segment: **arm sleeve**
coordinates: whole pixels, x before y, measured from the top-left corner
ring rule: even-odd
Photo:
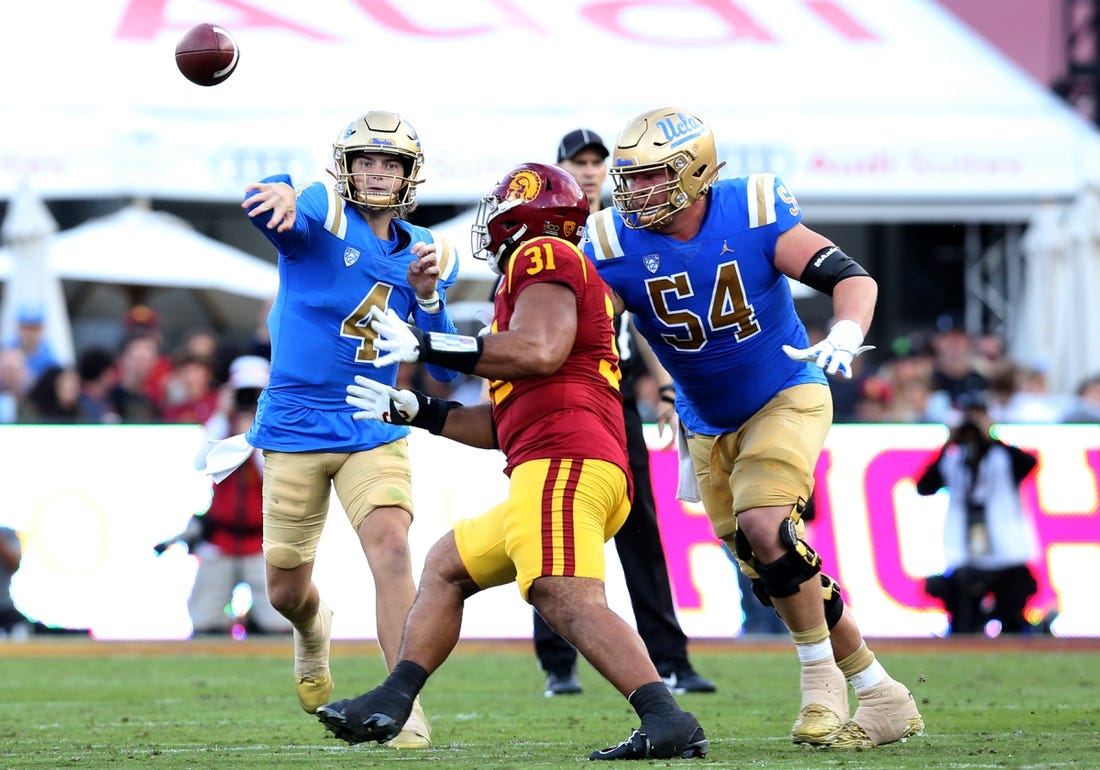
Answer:
[[[927,467],[917,481],[916,489],[919,495],[926,496],[934,494],[946,485],[945,484],[940,467],[940,462],[943,457],[943,450],[941,450],[936,457]]]
[[[1014,478],[1017,484],[1021,483],[1034,469],[1037,465],[1038,461],[1034,455],[1015,446],[1005,445],[1006,448],[1010,455]]]

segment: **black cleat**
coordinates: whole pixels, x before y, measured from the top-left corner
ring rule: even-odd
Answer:
[[[547,674],[546,680],[545,697],[551,697],[559,695],[581,694],[583,690],[575,671],[572,669],[565,669],[560,671],[552,671]]]
[[[371,741],[385,743],[396,737],[411,713],[412,699],[392,688],[381,686],[369,692],[350,700],[346,699],[321,706],[316,711],[319,721],[338,738],[352,744],[356,744]]]
[[[635,729],[627,739],[616,746],[591,752],[589,760],[631,760],[681,758],[688,759],[705,757],[710,745],[695,716],[685,711],[675,715],[659,717],[650,716],[642,720],[641,729]]]
[[[657,667],[662,680],[672,694],[677,695],[688,693],[711,693],[716,692],[716,686],[710,681],[702,677],[689,664],[685,663],[677,666]]]

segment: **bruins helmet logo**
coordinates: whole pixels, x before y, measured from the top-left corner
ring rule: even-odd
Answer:
[[[514,200],[518,199],[527,202],[534,200],[542,190],[542,178],[531,170],[523,169],[513,175],[507,189],[507,200]]]

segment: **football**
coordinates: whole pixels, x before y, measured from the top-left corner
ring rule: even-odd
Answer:
[[[188,30],[178,42],[175,51],[175,61],[181,73],[190,81],[202,86],[212,86],[224,82],[235,71],[239,58],[239,50],[234,39],[229,32],[220,26],[208,23],[201,23]]]

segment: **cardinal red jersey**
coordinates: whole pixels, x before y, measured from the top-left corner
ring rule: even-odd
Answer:
[[[513,256],[496,293],[492,332],[508,331],[518,295],[531,283],[552,282],[566,285],[576,294],[577,330],[572,350],[559,370],[550,376],[489,383],[499,444],[507,459],[506,474],[521,463],[534,459],[556,458],[605,460],[621,467],[630,479],[625,440],[618,355],[612,322],[613,312],[609,289],[589,259],[570,242],[545,236],[526,241]]]

